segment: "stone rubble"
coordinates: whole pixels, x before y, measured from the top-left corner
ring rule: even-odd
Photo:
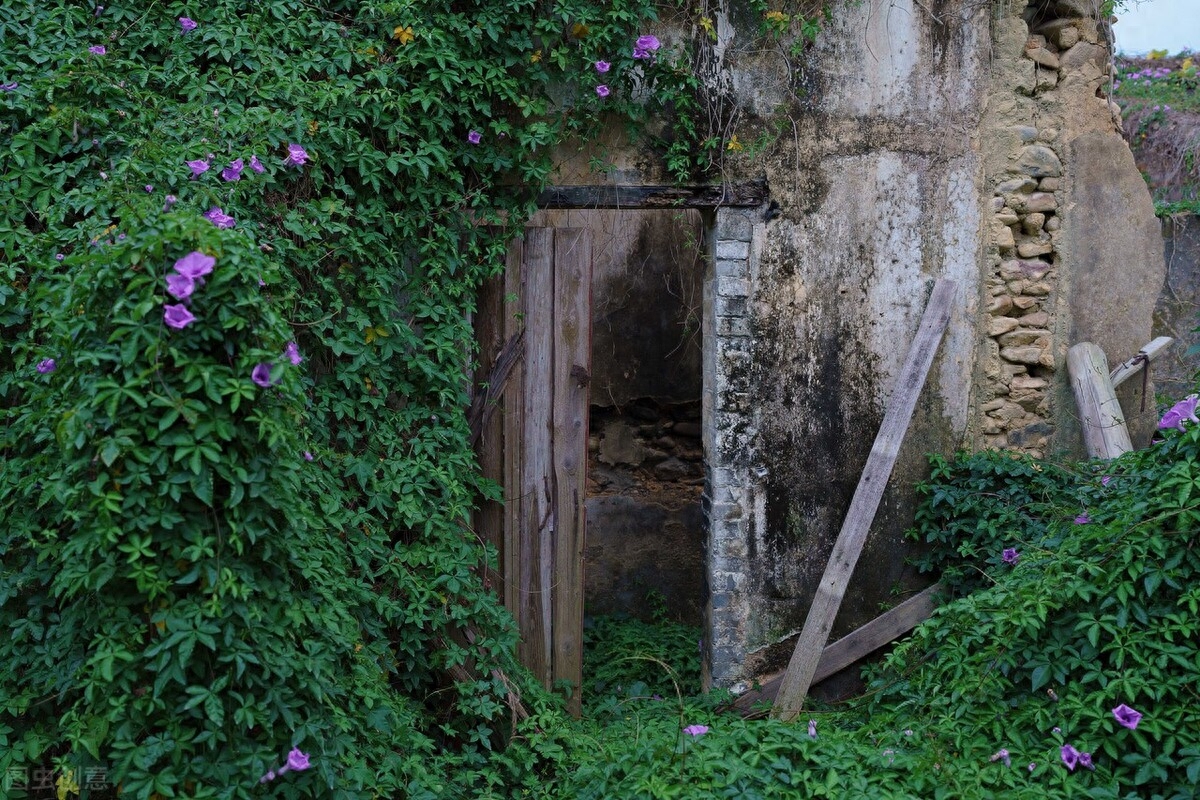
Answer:
[[[1011,21],[1007,37],[1026,36],[1020,56],[999,44],[998,61],[1008,54],[1017,56],[994,66],[992,107],[1005,110],[994,116],[1008,127],[1000,133],[1009,144],[1007,163],[993,163],[987,177],[994,187],[987,250],[991,270],[985,281],[985,317],[979,437],[984,447],[1021,451],[1037,457],[1044,456],[1053,430],[1051,408],[1054,374],[1066,365],[1056,351],[1054,330],[1059,287],[1060,207],[1063,201],[1063,146],[1053,111],[1062,107],[1052,96],[1061,84],[1066,92],[1076,92],[1079,79],[1091,80],[1108,70],[1108,54],[1096,22],[1069,2],[1056,5],[1059,17],[1040,21],[1031,33],[1023,21]]]

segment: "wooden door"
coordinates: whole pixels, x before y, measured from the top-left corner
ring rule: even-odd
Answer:
[[[591,240],[588,230],[565,228],[527,228],[524,237],[511,246],[505,275],[488,283],[482,290],[475,326],[482,349],[476,395],[480,417],[478,451],[484,475],[503,486],[504,504],[486,503],[476,516],[477,531],[499,551],[498,570],[491,578],[520,627],[519,659],[547,685],[567,683],[571,686],[570,710],[579,714],[582,661],[583,569],[591,332]]]

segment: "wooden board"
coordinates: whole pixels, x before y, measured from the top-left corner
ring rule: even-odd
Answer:
[[[824,648],[812,680],[814,686],[905,634],[930,617],[935,607],[936,598],[944,592],[944,587],[936,583],[906,600],[853,632]],[[743,712],[748,712],[757,704],[775,700],[783,680],[783,674],[765,681],[759,689],[746,692],[735,701],[734,707]]]
[[[888,407],[816,594],[774,704],[772,715],[785,721],[794,719],[800,712],[857,561],[861,552],[924,382],[949,318],[956,285],[948,279],[939,279],[935,285],[924,315],[888,403]]]
[[[591,366],[591,281],[592,263],[591,240],[586,230],[560,228],[555,230],[554,255],[555,276],[554,307],[553,407],[552,412],[554,535],[553,570],[553,657],[552,680],[572,686],[567,709],[577,717],[581,712],[583,595],[583,563],[587,460],[589,381]]]
[[[491,380],[496,361],[500,357],[504,339],[504,320],[503,309],[504,279],[502,275],[487,280],[481,288],[476,316],[474,321],[476,338],[480,346],[479,367],[474,381],[472,405],[468,415],[469,421],[475,416],[472,431],[483,477],[502,484],[504,473],[503,421],[502,412],[487,414],[489,402],[498,403]],[[504,506],[500,502],[484,501],[474,515],[474,528],[478,536],[494,548],[498,555],[496,568],[487,570],[487,579],[503,598],[504,552]]]
[[[530,228],[525,231],[524,253],[522,262],[526,352],[524,366],[522,408],[524,431],[522,438],[518,569],[520,577],[521,640],[519,652],[521,660],[547,688],[551,685],[552,635],[551,601],[554,518],[551,500],[552,444],[551,440],[554,330],[552,325],[554,292],[553,229]]]
[[[766,180],[759,180],[746,182],[696,186],[644,185],[638,186],[586,185],[547,187],[538,194],[537,202],[538,208],[555,209],[598,209],[605,208],[638,209],[742,207],[758,207],[768,202],[770,195]]]
[[[1087,455],[1092,458],[1115,458],[1133,448],[1124,420],[1124,416],[1111,381],[1107,360],[1102,350],[1095,343],[1084,342],[1072,346],[1068,352],[1068,370],[1077,405]]]
[[[1151,362],[1175,340],[1171,337],[1162,336],[1156,338],[1142,348],[1137,355],[1122,363],[1112,370],[1109,377],[1114,389],[1118,388],[1124,382],[1144,369],[1148,369]]]
[[[520,595],[520,549],[519,544],[521,501],[521,486],[520,469],[524,431],[524,415],[522,409],[524,393],[524,358],[513,367],[503,393],[503,406],[504,412],[500,444],[503,448],[503,490],[505,499],[503,529],[504,550],[500,564],[504,582],[503,595],[506,607],[517,621],[519,631],[522,623]],[[504,281],[503,310],[503,329],[506,339],[524,332],[524,311],[521,299],[524,295],[522,262],[524,253],[523,241],[517,240],[509,248]]]

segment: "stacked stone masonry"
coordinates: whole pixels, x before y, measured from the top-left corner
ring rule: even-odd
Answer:
[[[1032,19],[1019,63],[997,66],[993,80],[993,92],[1015,92],[1024,102],[992,103],[1007,110],[1002,139],[1008,146],[1007,164],[994,164],[988,178],[995,194],[990,201],[989,271],[985,283],[986,320],[980,434],[984,446],[1019,451],[1043,457],[1052,432],[1050,403],[1055,372],[1064,364],[1055,346],[1059,284],[1060,209],[1064,196],[1062,143],[1053,95],[1062,84],[1065,91],[1074,92],[1081,72],[1090,74],[1108,70],[1108,53],[1096,23],[1079,4],[1059,3],[1056,10],[1066,17]]]
[[[705,283],[705,341],[712,343],[704,351],[703,443],[707,459],[702,504],[708,530],[708,578],[707,626],[711,636],[709,674],[716,685],[728,685],[740,670],[745,657],[746,624],[750,611],[746,580],[748,569],[746,543],[751,539],[757,493],[748,465],[752,463],[753,402],[748,385],[753,344],[750,305],[757,212],[741,209],[719,209],[709,243],[714,265]]]

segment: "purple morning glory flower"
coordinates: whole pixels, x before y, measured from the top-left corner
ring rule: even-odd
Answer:
[[[1018,562],[1020,556],[1016,548],[1005,548],[1002,552],[1002,560],[1005,564],[1014,565]]]
[[[808,736],[813,739],[817,738],[817,725],[815,719],[810,719],[808,723]]]
[[[260,778],[260,783],[265,783],[275,779],[277,774],[272,770],[270,770]]]
[[[294,365],[299,365],[303,359],[299,352],[296,342],[292,341],[287,344],[283,355]]]
[[[164,306],[164,321],[170,327],[177,329],[182,329],[197,320],[184,305],[180,304]]]
[[[57,367],[55,359],[49,358],[41,360],[36,366],[36,369],[39,374],[48,374],[54,372]]]
[[[595,62],[594,66],[596,71],[599,73],[607,73],[611,67],[611,63],[601,60]]]
[[[250,159],[249,165],[252,170],[257,173],[263,173],[266,169],[256,155],[252,155]]]
[[[166,278],[167,286],[167,292],[177,299],[182,300],[186,299],[193,293],[195,286],[193,278],[185,274],[176,274],[168,274]]]
[[[265,388],[272,385],[271,374],[270,376],[271,366],[269,363],[259,363],[252,369],[251,376],[252,381],[259,386]]]
[[[215,264],[215,258],[198,251],[193,251],[175,262],[174,267],[176,272],[193,280],[198,279],[212,272]]]
[[[304,459],[309,462],[313,461],[313,455],[308,451],[304,451],[303,454]]]
[[[1103,487],[1107,487],[1111,480],[1111,476],[1105,476],[1102,477],[1100,482]]]
[[[480,144],[482,137],[481,133],[476,130],[471,130],[468,134],[467,138],[468,142],[474,145]]]
[[[648,59],[652,57],[654,51],[660,48],[661,44],[659,40],[654,36],[650,35],[639,36],[636,41],[633,53],[633,58],[638,59]]]
[[[177,202],[177,198],[173,195],[169,194],[165,197],[164,208],[163,207],[164,212],[169,210],[171,206]]]
[[[1080,753],[1071,744],[1065,744],[1061,747],[1060,754],[1062,761],[1069,771],[1074,771],[1079,762]]]
[[[609,96],[610,90],[608,86],[603,84],[597,86],[595,90],[597,95],[603,98]]]
[[[310,765],[309,755],[301,751],[297,748],[293,748],[288,754],[287,763],[288,770],[301,771],[308,769]]]
[[[1135,730],[1140,720],[1144,715],[1123,703],[1112,710],[1113,715],[1121,725],[1131,730]]]
[[[709,730],[708,726],[696,724],[688,726],[683,729],[683,733],[693,737],[697,737],[706,734]]]
[[[64,260],[65,257],[63,253],[60,252],[55,255],[55,259],[60,262]]]
[[[285,166],[303,166],[306,162],[308,158],[308,154],[304,148],[297,144],[288,144],[288,154],[284,161]]]
[[[244,168],[244,164],[243,160],[239,158],[231,162],[228,167],[221,171],[221,177],[228,182],[239,181]]]
[[[1074,524],[1087,524],[1091,522],[1090,518],[1086,512],[1084,512],[1077,516],[1074,520]]]
[[[225,214],[220,208],[215,206],[201,216],[207,219],[219,229],[226,229],[234,227],[236,223],[234,219],[230,216]]]
[[[178,21],[182,30],[182,34],[186,34],[198,27],[197,23],[191,19],[185,16],[178,18]]]
[[[106,55],[106,50],[105,46],[101,45],[96,45],[88,48],[89,53],[96,55]]]
[[[1094,767],[1091,754],[1085,752],[1079,754],[1079,761],[1078,759],[1079,766],[1086,768],[1090,770],[1094,770]]]
[[[992,762],[1000,761],[1007,767],[1011,767],[1011,760],[1010,753],[1004,748],[1000,749],[988,759]]]
[[[192,173],[191,178],[196,178],[210,169],[209,161],[202,159],[191,160],[184,163],[191,169]]]
[[[6,92],[10,92],[14,91],[19,87],[19,83],[14,81],[14,82],[0,84],[0,90]]]
[[[1174,428],[1185,430],[1184,421],[1200,422],[1196,414],[1198,395],[1191,395],[1177,403],[1164,414],[1157,427],[1161,429]]]
[[[148,184],[143,187],[145,192],[149,194],[153,193],[154,189],[155,188],[151,185]]]

